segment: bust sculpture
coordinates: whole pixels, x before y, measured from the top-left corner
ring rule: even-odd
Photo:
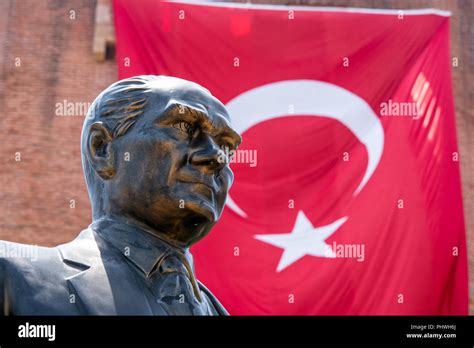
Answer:
[[[233,177],[224,149],[236,150],[241,140],[239,134],[232,128],[226,108],[208,90],[192,82],[167,76],[138,76],[116,82],[103,91],[91,105],[83,126],[81,145],[83,167],[92,207],[92,224],[70,243],[51,248],[26,245],[4,241],[0,242],[0,314],[9,315],[227,315],[226,310],[205,286],[196,279],[189,247],[207,235],[221,215]]]

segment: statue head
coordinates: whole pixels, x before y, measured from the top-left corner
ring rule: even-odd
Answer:
[[[93,219],[110,218],[138,225],[176,245],[189,246],[204,237],[218,220],[222,212],[228,191],[233,181],[233,174],[229,166],[228,150],[236,150],[241,141],[239,134],[232,128],[229,115],[223,104],[206,89],[195,83],[181,79],[163,76],[137,76],[116,82],[104,90],[91,105],[84,123],[81,140],[82,162],[92,207]]]

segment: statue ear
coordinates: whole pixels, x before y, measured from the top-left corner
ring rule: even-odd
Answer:
[[[115,175],[116,169],[114,163],[114,159],[113,152],[111,148],[112,135],[108,128],[101,122],[95,122],[90,127],[87,142],[87,148],[89,159],[93,169],[102,179],[107,180],[111,178]]]

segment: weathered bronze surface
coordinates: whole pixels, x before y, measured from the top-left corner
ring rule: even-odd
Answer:
[[[195,277],[192,257],[188,248],[207,235],[220,216],[233,178],[224,149],[235,150],[242,139],[232,128],[226,108],[203,87],[185,80],[162,76],[138,76],[114,83],[100,94],[93,103],[84,122],[81,142],[83,166],[92,206],[93,223],[72,242],[53,248],[47,248],[0,241],[0,312],[7,315],[227,315],[226,311],[213,295]]]

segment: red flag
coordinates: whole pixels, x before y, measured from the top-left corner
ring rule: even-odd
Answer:
[[[228,107],[235,126],[243,135],[243,142],[232,163],[235,179],[226,208],[219,222],[209,236],[193,247],[197,275],[216,295],[231,314],[406,314],[410,315],[467,314],[468,301],[466,245],[450,69],[449,36],[449,14],[437,10],[388,11],[223,4],[198,4],[173,2],[116,0],[114,4],[117,38],[117,60],[120,78],[143,74],[171,75],[194,81],[206,87]]]

